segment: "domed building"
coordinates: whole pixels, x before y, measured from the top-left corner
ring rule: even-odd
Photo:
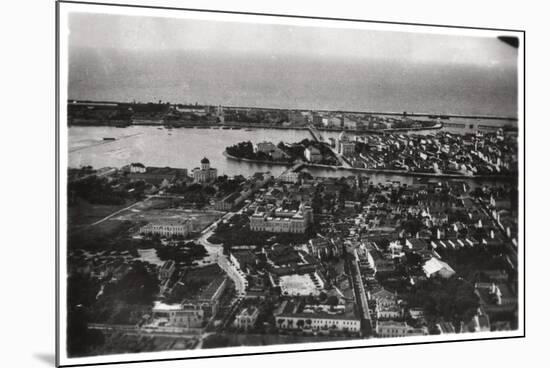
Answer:
[[[193,170],[193,174],[194,182],[202,184],[211,182],[217,179],[217,169],[210,167],[210,161],[205,156],[201,161],[201,166],[197,167]]]

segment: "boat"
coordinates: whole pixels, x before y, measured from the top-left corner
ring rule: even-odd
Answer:
[[[116,139],[117,138],[109,137],[104,137],[103,140],[106,141],[115,141]]]

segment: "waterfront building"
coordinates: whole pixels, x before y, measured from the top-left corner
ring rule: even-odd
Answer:
[[[286,183],[298,183],[299,179],[299,173],[297,172],[291,171],[287,171],[279,177],[279,180]]]
[[[139,231],[140,234],[144,234],[166,236],[166,237],[179,236],[185,237],[191,233],[194,229],[194,222],[190,219],[167,219],[149,223],[141,227]]]
[[[265,141],[264,141],[256,144],[254,144],[254,152],[262,152],[268,154],[277,149],[276,145],[271,142]]]
[[[194,182],[200,184],[209,183],[217,179],[217,169],[210,167],[210,161],[205,156],[201,161],[201,168],[198,167],[193,170],[193,174]]]

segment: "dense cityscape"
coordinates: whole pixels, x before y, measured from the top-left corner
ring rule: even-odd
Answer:
[[[225,160],[282,168],[275,174],[269,169],[249,175],[220,173],[209,151],[199,152],[203,158],[192,167],[155,166],[129,159],[123,167],[69,167],[68,176],[68,350],[70,357],[118,353],[435,335],[514,330],[518,328],[518,134],[514,119],[402,113],[293,110],[227,107],[192,104],[95,102],[69,100],[68,121],[70,127],[116,127],[149,126],[167,137],[180,130],[209,129],[250,131],[260,129],[305,131],[309,138],[286,141],[239,141],[218,148]],[[101,136],[89,148],[118,143],[117,137]],[[392,174],[392,180],[374,180],[377,174]],[[313,170],[324,170],[329,174],[319,175]]]

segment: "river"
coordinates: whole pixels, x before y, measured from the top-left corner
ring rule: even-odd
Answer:
[[[282,141],[290,143],[312,138],[308,130],[258,129],[246,130],[182,128],[176,129],[169,129],[153,126],[131,126],[126,128],[106,127],[79,127],[71,126],[69,130],[69,167],[78,167],[90,165],[95,168],[108,167],[121,167],[133,162],[140,162],[147,166],[171,167],[192,169],[200,165],[200,160],[206,156],[211,161],[211,167],[218,168],[218,174],[231,176],[240,174],[247,177],[257,172],[269,171],[277,176],[285,170],[285,166],[260,164],[231,160],[222,155],[225,147],[244,141],[258,142],[265,141],[278,142]],[[414,178],[398,175],[376,174],[370,173],[366,175],[375,183],[395,180],[411,184]],[[351,175],[354,173],[338,170],[306,169],[315,176],[336,176]],[[322,132],[323,136],[337,138],[339,132]],[[106,136],[115,140],[103,140]],[[425,131],[432,134],[437,131]]]

